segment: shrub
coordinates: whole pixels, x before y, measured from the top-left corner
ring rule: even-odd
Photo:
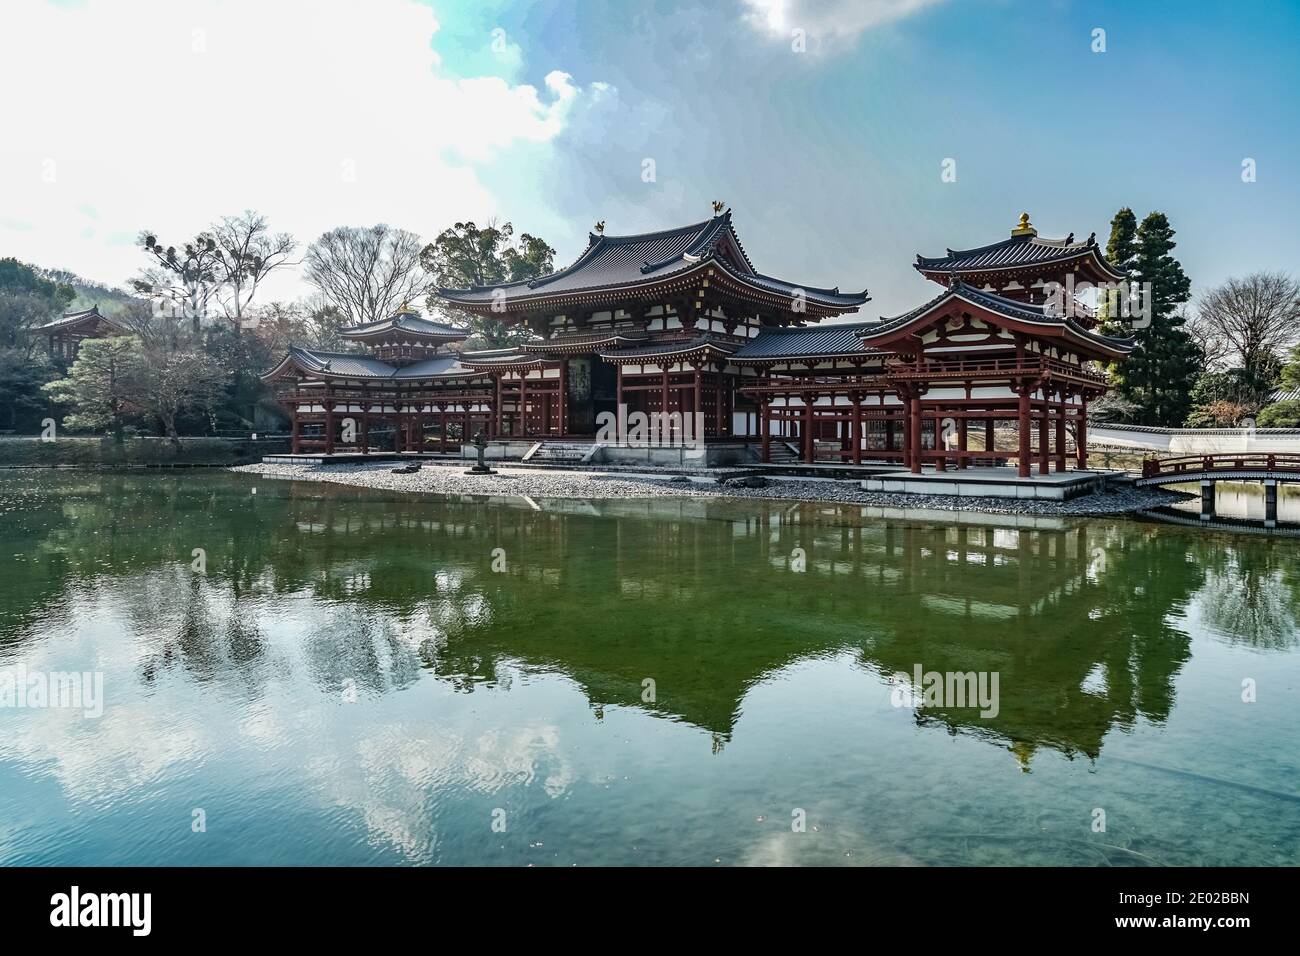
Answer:
[[[1253,406],[1228,400],[1215,400],[1203,405],[1197,405],[1189,414],[1184,426],[1191,428],[1227,428],[1234,427],[1252,411]]]
[[[1260,427],[1281,428],[1300,428],[1300,400],[1286,400],[1269,405],[1260,410],[1256,418],[1256,425]]]

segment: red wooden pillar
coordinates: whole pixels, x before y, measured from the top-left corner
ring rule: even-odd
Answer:
[[[1081,395],[1081,401],[1076,424],[1077,431],[1076,440],[1078,469],[1087,470],[1087,395]]]
[[[361,434],[361,449],[363,454],[368,453],[369,449],[368,441],[369,419],[369,411],[370,407],[369,402],[363,399],[362,407]]]
[[[1058,393],[1059,402],[1055,422],[1055,449],[1056,467],[1058,472],[1065,472],[1067,468],[1066,427],[1066,410],[1064,393]]]
[[[300,453],[300,422],[299,407],[296,400],[293,407],[292,419],[291,440],[291,452],[296,455]]]
[[[1050,419],[1052,410],[1048,392],[1045,387],[1043,391],[1042,412],[1039,422],[1038,432],[1039,454],[1039,475],[1045,475],[1050,473]]]
[[[936,452],[936,459],[935,468],[936,472],[944,472],[947,468],[946,454],[947,448],[943,433],[943,409],[935,407],[932,421],[933,445]]]
[[[526,370],[520,370],[520,393],[519,406],[520,432],[522,436],[527,437],[528,433],[527,404],[527,374]]]
[[[693,375],[693,393],[691,415],[702,417],[702,374],[700,366],[695,365]],[[702,439],[705,431],[702,427],[696,433],[694,420],[690,426],[686,425],[684,412],[683,417],[683,429],[689,428],[689,433],[696,439]]]
[[[503,425],[504,419],[502,373],[492,373],[492,377],[495,397],[494,412],[495,431],[493,437],[498,438],[502,437],[504,429]]]
[[[909,391],[900,390],[898,394],[901,402],[901,407],[896,416],[901,442],[901,466],[910,468],[911,461],[910,457],[911,437],[910,418],[911,404]]]
[[[726,437],[734,437],[735,395],[734,387],[735,383],[732,377],[719,370],[719,386],[722,392],[724,420],[722,435]]]
[[[325,454],[334,454],[334,435],[335,427],[333,393],[332,386],[327,386],[324,402],[325,416]]]
[[[1030,392],[1028,384],[1021,384],[1018,388],[1018,476],[1022,478],[1030,477],[1031,472],[1030,451]]]
[[[445,404],[438,405],[439,415],[439,452],[445,454],[447,450],[447,417]]]
[[[861,395],[856,392],[851,395],[853,410],[850,425],[850,439],[852,443],[852,464],[857,465],[861,464],[862,438],[862,416]]]
[[[723,372],[714,372],[714,434],[720,438],[726,433],[723,428]]]
[[[804,405],[803,424],[803,446],[805,463],[811,464],[815,462],[815,447],[813,433],[814,412],[812,395],[808,393],[803,393],[802,397]]]
[[[987,453],[992,453],[996,451],[996,443],[995,432],[996,420],[991,417],[985,420],[985,429],[984,448]],[[993,463],[996,464],[996,459]]]
[[[913,474],[921,474],[923,465],[922,448],[922,424],[921,401],[919,393],[913,393],[910,398],[909,422],[910,467]]]
[[[958,448],[957,467],[959,470],[967,468],[967,457],[965,453],[968,451],[968,419],[963,415],[958,422]]]
[[[560,437],[566,436],[568,425],[567,398],[567,369],[568,361],[566,357],[560,360],[558,425]]]
[[[758,417],[759,432],[761,440],[761,459],[765,464],[771,461],[770,446],[771,430],[769,420],[769,411],[771,404],[770,400],[762,397],[759,402]]]

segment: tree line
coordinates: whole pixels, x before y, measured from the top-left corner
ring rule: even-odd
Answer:
[[[1229,279],[1210,289],[1192,305],[1192,283],[1173,253],[1175,232],[1164,212],[1151,212],[1139,222],[1133,210],[1125,206],[1112,218],[1106,258],[1132,282],[1149,286],[1148,322],[1135,328],[1119,320],[1113,299],[1100,301],[1098,315],[1102,332],[1133,337],[1137,346],[1127,359],[1108,370],[1113,390],[1094,410],[1099,420],[1166,427],[1233,427],[1253,422],[1261,427],[1300,427],[1300,402],[1271,401],[1277,390],[1300,383],[1300,281],[1285,272],[1263,271]]]
[[[413,232],[385,225],[335,228],[319,237],[297,258],[298,243],[291,234],[273,231],[263,215],[250,211],[222,218],[181,244],[167,243],[153,231],[142,231],[137,242],[144,261],[125,293],[74,276],[9,259],[0,260],[0,431],[33,433],[51,416],[71,431],[113,435],[118,441],[137,431],[152,431],[177,441],[181,435],[246,434],[262,422],[282,420],[282,413],[260,377],[292,343],[335,352],[352,348],[338,333],[347,326],[383,319],[405,305],[422,302],[434,317],[468,331],[471,348],[513,344],[528,333],[445,309],[436,289],[524,280],[552,271],[555,252],[544,240],[526,233],[516,238],[511,223],[457,222],[426,244]],[[69,310],[93,306],[123,330],[122,335],[82,340],[73,363],[50,354],[29,331]],[[267,279],[280,270],[299,267],[314,293],[295,302],[258,300]]]

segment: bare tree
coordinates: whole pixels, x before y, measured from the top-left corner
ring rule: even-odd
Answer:
[[[212,227],[212,231],[217,247],[217,265],[215,270],[219,285],[218,300],[227,317],[242,323],[247,308],[256,294],[258,285],[268,274],[289,263],[289,258],[297,244],[290,233],[271,234],[265,216],[247,209],[241,216],[226,216]]]
[[[271,234],[265,216],[247,209],[242,215],[225,217],[178,250],[175,246],[164,247],[151,232],[143,232],[139,239],[140,246],[156,263],[131,282],[134,288],[162,305],[161,315],[171,314],[191,320],[195,330],[215,306],[238,327],[263,278],[274,270],[288,264],[296,243],[289,233]]]
[[[272,353],[280,353],[307,336],[308,327],[305,312],[299,304],[273,301],[256,308],[255,336],[265,344]]]
[[[1300,281],[1284,272],[1257,272],[1241,278],[1231,278],[1208,292],[1199,304],[1194,321],[1197,336],[1206,342],[1206,355],[1214,357],[1221,363],[1233,364],[1255,375],[1271,378],[1286,350],[1300,339]]]
[[[180,447],[175,421],[182,410],[191,406],[212,406],[228,378],[219,363],[202,351],[194,348],[155,347],[147,344],[140,346],[142,360],[129,392],[133,404],[157,418],[173,445]]]
[[[220,288],[218,245],[213,235],[202,232],[179,250],[174,246],[163,247],[154,234],[145,231],[139,238],[140,247],[153,258],[156,264],[146,269],[131,283],[135,290],[163,305],[170,304],[174,313],[191,320],[196,330],[200,322],[208,313],[209,306],[217,296]]]
[[[351,323],[371,322],[391,314],[404,302],[417,298],[423,293],[426,280],[420,265],[421,243],[419,237],[411,232],[381,224],[370,227],[340,227],[324,234],[308,248],[305,259],[307,280],[319,289],[323,296],[342,311]]]

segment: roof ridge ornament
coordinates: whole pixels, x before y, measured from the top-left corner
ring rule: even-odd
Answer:
[[[721,216],[726,209],[726,205],[725,201],[718,200],[714,200],[711,204],[714,217]]]
[[[1022,212],[1017,226],[1012,229],[1010,236],[1014,238],[1023,236],[1034,237],[1038,234],[1036,228],[1032,226],[1028,212]]]
[[[603,235],[605,228],[605,220],[603,219],[595,223],[594,230],[596,235]]]

